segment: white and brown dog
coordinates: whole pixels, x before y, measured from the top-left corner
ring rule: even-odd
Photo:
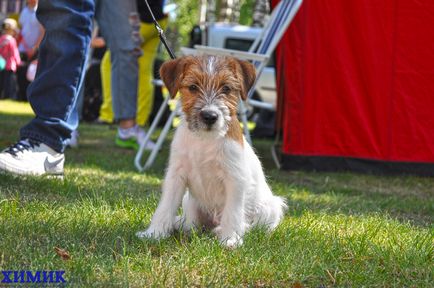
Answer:
[[[251,63],[230,57],[212,56],[188,56],[165,62],[161,67],[160,74],[172,97],[180,91],[183,114],[181,123],[175,133],[171,147],[169,163],[163,186],[162,196],[148,230],[136,233],[138,237],[159,239],[169,236],[174,229],[181,229],[187,231],[194,227],[211,227],[222,243],[230,247],[242,244],[243,233],[255,224],[265,226],[270,230],[274,229],[282,219],[286,205],[282,198],[273,195],[266,181],[260,162],[248,142],[244,139],[237,116],[237,105],[240,99],[245,100],[248,92],[255,80],[255,69]],[[176,216],[182,201],[182,216]]]

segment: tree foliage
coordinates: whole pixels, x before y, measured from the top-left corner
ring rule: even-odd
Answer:
[[[176,19],[171,23],[170,28],[171,37],[170,38],[171,41],[176,41],[173,45],[177,51],[178,46],[184,46],[188,44],[189,38],[189,34],[193,26],[199,24],[200,10],[200,0],[173,0],[173,3],[177,4],[176,15]],[[253,7],[255,3],[255,0],[241,0],[240,17],[239,23],[245,25],[251,25],[252,19]],[[221,3],[226,0],[216,0],[216,13],[219,14],[218,7],[222,7]]]

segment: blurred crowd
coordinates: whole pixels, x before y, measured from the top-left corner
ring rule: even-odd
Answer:
[[[38,21],[36,17],[36,11],[38,4],[38,0],[27,0],[25,6],[19,15],[17,20],[13,18],[7,18],[2,21],[0,43],[0,99],[8,98],[20,101],[27,101],[26,92],[28,85],[34,78],[36,70],[37,60],[39,45],[44,35],[44,29]]]
[[[156,145],[151,141],[145,141],[148,137],[143,127],[150,117],[154,101],[153,68],[159,42],[158,35],[152,21],[151,10],[162,27],[166,26],[167,18],[163,11],[163,0],[147,0],[149,9],[144,0],[83,0],[79,1],[61,0],[28,0],[17,21],[7,17],[2,23],[2,36],[0,40],[1,88],[1,96],[18,100],[28,100],[35,114],[34,118],[21,128],[19,140],[0,152],[0,170],[22,175],[45,175],[62,176],[65,158],[64,151],[67,146],[77,146],[79,121],[88,113],[87,108],[92,107],[99,122],[117,124],[115,143],[118,147],[136,149],[143,144],[149,150]],[[93,105],[99,101],[103,105]]]
[[[0,99],[10,99],[18,101],[28,101],[27,88],[35,77],[38,61],[38,49],[45,32],[43,27],[39,22],[36,16],[38,5],[38,0],[27,0],[25,6],[17,17],[18,21],[13,18],[5,18],[2,22],[2,34],[0,42]],[[76,109],[80,120],[102,124],[111,124],[117,120],[114,114],[115,104],[112,100],[112,56],[100,31],[98,23],[94,21],[94,25],[86,69],[86,74],[78,96]],[[162,61],[156,58],[159,40],[150,15],[144,1],[140,0],[136,2],[137,8],[137,36],[140,47],[138,62],[138,87],[133,93],[137,95],[137,104],[136,123],[140,126],[144,126],[148,121],[153,109],[155,95],[157,102],[162,101],[161,89],[155,88],[151,80],[158,76],[158,68]],[[162,27],[167,26],[167,17],[163,13],[162,1],[153,1],[148,1],[157,19]],[[74,130],[69,141],[67,141],[68,146],[74,147],[78,145],[78,131]],[[117,141],[120,146],[126,146],[121,141]],[[150,142],[148,148],[152,148],[154,143]],[[144,134],[136,128],[136,133]],[[129,19],[130,23],[136,19]]]

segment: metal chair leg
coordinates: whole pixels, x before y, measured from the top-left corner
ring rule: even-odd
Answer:
[[[136,167],[140,172],[144,172],[144,166],[142,166],[141,161],[145,147],[148,142],[150,138],[154,133],[161,118],[166,109],[167,109],[169,100],[170,100],[170,97],[166,97],[159,109],[159,110],[151,125],[145,138],[143,142],[140,146],[135,158],[134,162]]]
[[[161,132],[154,149],[152,149],[151,153],[148,158],[143,168],[143,172],[144,171],[150,168],[153,164],[157,155],[163,144],[164,140],[165,140],[170,129],[174,118],[178,112],[179,110],[179,101],[177,102],[176,107],[171,113]]]

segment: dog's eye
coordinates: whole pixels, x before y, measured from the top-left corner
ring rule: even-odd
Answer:
[[[229,94],[231,92],[231,88],[227,85],[224,85],[222,88],[222,93],[227,94]]]
[[[198,86],[193,84],[194,85],[190,85],[188,88],[190,92],[194,92],[198,91]]]

